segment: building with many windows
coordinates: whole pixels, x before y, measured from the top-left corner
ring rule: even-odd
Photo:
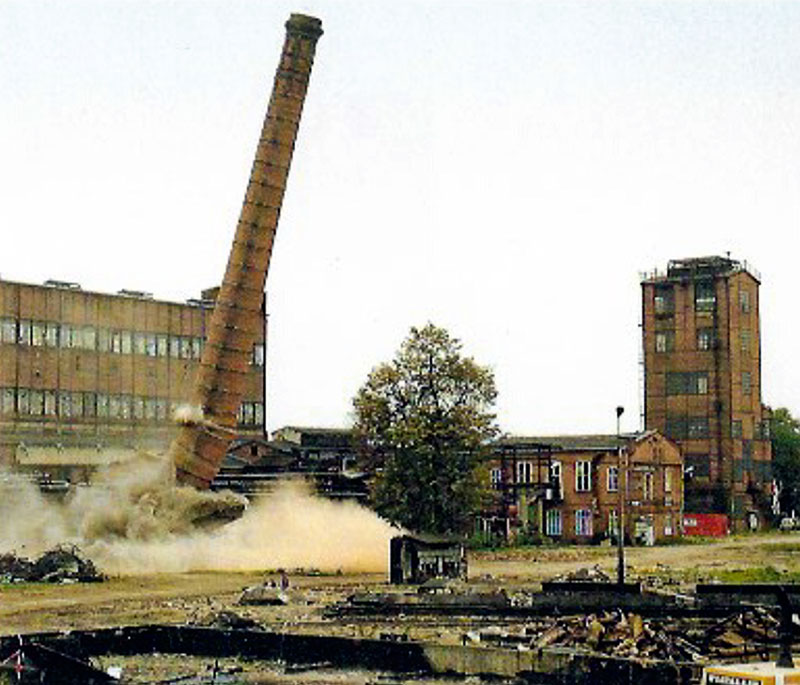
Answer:
[[[489,480],[496,495],[494,506],[486,512],[483,519],[486,530],[508,538],[541,537],[573,542],[594,542],[616,536],[620,510],[624,512],[624,527],[627,540],[646,544],[680,535],[683,498],[683,464],[680,451],[676,444],[656,431],[648,431],[635,434],[504,438],[498,442],[489,466]]]
[[[0,462],[60,477],[83,479],[97,465],[124,458],[138,449],[166,451],[174,431],[173,413],[190,398],[203,347],[207,325],[213,309],[215,289],[203,292],[203,298],[182,303],[155,300],[148,293],[123,290],[116,294],[91,293],[72,283],[49,281],[42,285],[24,284],[0,280]],[[239,414],[239,433],[245,437],[264,437],[264,333],[254,347],[247,391]]]
[[[747,525],[753,528],[767,509],[772,478],[768,415],[761,402],[761,375],[759,297],[760,276],[745,263],[718,256],[669,261],[666,272],[647,274],[642,281],[642,323],[644,371],[644,427],[660,431],[681,445],[687,469],[686,508],[692,513],[720,513],[730,515],[734,529]]]

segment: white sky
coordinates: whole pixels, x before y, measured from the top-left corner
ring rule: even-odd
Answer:
[[[364,0],[2,1],[0,18],[0,275],[25,282],[73,280],[92,290],[142,289],[161,299],[187,299],[222,277],[284,35],[283,24],[293,10],[319,16],[323,26],[267,284],[269,309],[267,420],[269,431],[286,424],[343,425],[349,421],[350,399],[375,364],[391,358],[411,326],[433,321],[463,340],[467,352],[496,371],[499,426],[510,433],[613,432],[615,405],[624,404],[623,430],[639,427],[640,271],[666,267],[667,259],[729,252],[761,270],[763,401],[800,413],[797,288],[800,194],[800,2],[674,0],[641,2]]]

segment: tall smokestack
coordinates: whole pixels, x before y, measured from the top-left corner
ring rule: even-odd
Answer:
[[[323,32],[320,19],[293,13],[286,23],[286,36],[258,146],[224,278],[211,319],[194,391],[193,405],[202,408],[202,419],[184,424],[170,447],[178,482],[206,489],[217,473],[234,433],[253,347],[260,332],[262,303],[267,272],[317,41]]]

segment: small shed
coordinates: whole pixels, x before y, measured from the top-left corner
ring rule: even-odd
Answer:
[[[390,544],[390,582],[394,584],[421,584],[433,578],[456,579],[467,579],[467,563],[464,543],[460,540],[429,536],[406,534],[392,538]]]

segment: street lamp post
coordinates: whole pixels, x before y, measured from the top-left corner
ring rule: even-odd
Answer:
[[[617,582],[620,587],[624,586],[625,578],[624,547],[624,505],[625,495],[623,487],[623,449],[621,445],[617,446],[617,478],[618,500],[617,535],[617,550],[618,554],[617,575]],[[624,407],[616,406],[616,435],[619,440],[620,434],[620,418],[624,411]]]

